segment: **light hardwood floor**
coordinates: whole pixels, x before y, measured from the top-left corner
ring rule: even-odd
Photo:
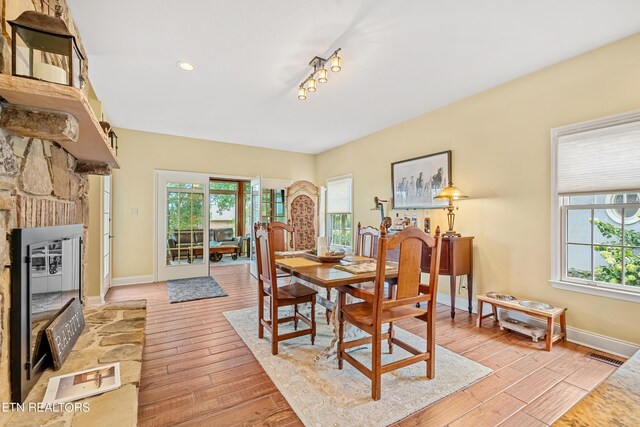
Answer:
[[[160,283],[113,287],[107,297],[108,301],[144,298],[148,300],[148,315],[139,398],[139,426],[275,425],[280,426],[301,425],[300,421],[246,346],[223,316],[222,312],[257,305],[257,284],[249,274],[248,265],[212,267],[211,273],[228,293],[228,297],[174,304],[168,304],[166,283]],[[616,369],[612,366],[587,358],[591,349],[569,343],[560,343],[550,353],[541,350],[528,339],[487,325],[480,330],[474,327],[476,318],[459,309],[455,321],[450,320],[448,306],[438,306],[436,331],[438,344],[494,369],[493,373],[475,384],[446,398],[399,422],[398,426],[534,426],[549,425]],[[421,321],[413,320],[398,325],[424,337],[425,329]]]

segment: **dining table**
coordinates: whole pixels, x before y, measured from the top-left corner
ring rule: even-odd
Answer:
[[[373,265],[377,261],[373,258],[363,257],[349,254],[337,262],[323,262],[315,261],[297,251],[290,252],[275,252],[275,259],[276,267],[280,270],[305,283],[327,290],[327,297],[317,294],[317,303],[332,313],[331,317],[327,316],[327,320],[332,322],[336,338],[324,352],[326,357],[335,352],[335,345],[337,341],[337,312],[340,287],[361,284],[375,281],[376,270],[359,273],[351,273],[340,268],[344,266],[351,266],[363,264]],[[397,263],[393,262],[387,262],[385,281],[389,283],[394,283],[398,276]],[[333,289],[337,290],[335,297],[332,302],[330,295]]]
[[[292,275],[294,277],[318,287],[330,290],[348,285],[354,285],[362,283],[373,282],[375,278],[376,271],[354,274],[335,267],[339,266],[345,266],[366,263],[375,263],[376,259],[352,255],[348,255],[338,262],[320,262],[309,259],[299,255],[295,256],[290,256],[285,252],[275,254],[276,267],[280,270]],[[398,277],[398,272],[396,267],[398,263],[387,262],[387,267],[385,278],[388,281],[392,281]],[[318,298],[318,303],[333,311],[332,302],[325,298],[319,295]]]

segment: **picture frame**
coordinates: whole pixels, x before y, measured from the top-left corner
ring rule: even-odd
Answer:
[[[439,192],[451,183],[451,150],[440,152],[391,163],[391,178],[393,201],[392,209],[422,209],[445,208],[449,201],[433,199]]]
[[[42,403],[51,404],[59,404],[78,400],[110,391],[120,388],[121,384],[120,373],[120,365],[118,361],[110,364],[54,377],[50,378],[48,384]]]

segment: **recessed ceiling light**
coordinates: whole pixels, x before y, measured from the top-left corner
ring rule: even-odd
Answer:
[[[186,71],[192,71],[196,68],[193,65],[187,62],[183,61],[178,61],[177,64],[177,66]]]

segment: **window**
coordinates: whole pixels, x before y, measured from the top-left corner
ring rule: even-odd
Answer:
[[[277,221],[282,222],[286,222],[286,214],[285,193],[285,189],[266,189],[262,188],[262,193],[261,222],[266,223]]]
[[[209,184],[210,218],[210,222],[209,226],[210,230],[221,229],[232,229],[232,236],[241,236],[249,233],[252,228],[250,224],[250,182],[217,179],[212,179]],[[214,236],[210,235],[211,240],[214,240]]]
[[[231,181],[217,181],[211,180],[209,196],[210,200],[210,229],[214,229],[229,228],[233,229],[233,236],[237,235],[237,219],[239,215],[238,196],[239,183]],[[214,236],[210,236],[210,240],[214,240]]]
[[[167,247],[166,266],[182,265],[194,263],[201,264],[203,259],[197,259],[195,252],[201,251],[204,237],[204,190],[202,184],[180,183],[169,182],[167,186]]]
[[[251,223],[251,194],[252,196],[251,187],[251,182],[246,181],[243,185],[244,210],[244,232],[245,236],[250,236],[253,232],[253,226]]]
[[[640,114],[638,113],[552,130],[554,178],[554,202],[552,208],[553,241],[552,245],[552,282],[555,287],[626,300],[640,301],[640,167]]]
[[[632,209],[628,207],[626,209],[612,208],[607,210],[607,215],[614,221],[619,224],[623,224],[623,217],[626,224],[633,224],[640,221],[640,209]],[[627,194],[616,194],[607,196],[607,203],[612,204],[640,204],[640,193],[629,193]]]
[[[584,196],[567,197],[563,201],[563,215],[566,225],[566,231],[564,247],[566,272],[566,279],[598,285],[622,285],[630,290],[640,290],[639,268],[640,264],[640,225],[636,220],[640,203],[611,203],[617,200],[629,200],[618,195],[590,195]],[[621,212],[621,223],[611,218],[608,211]],[[629,219],[626,213],[630,212]]]
[[[326,198],[327,204],[327,225],[329,244],[334,247],[352,248],[352,234],[353,230],[352,221],[352,177],[350,176],[336,178],[330,179],[327,184],[327,194]]]

